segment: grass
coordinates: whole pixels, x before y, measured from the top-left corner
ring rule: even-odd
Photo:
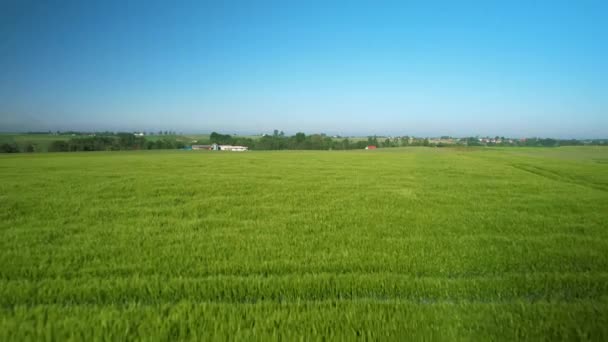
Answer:
[[[608,147],[578,147],[549,149],[491,148],[465,149],[413,148],[360,151],[216,153],[187,151],[94,152],[88,153],[0,155],[0,340],[181,339],[229,338],[234,339],[258,339],[332,338],[485,340],[544,339],[608,340],[608,156]]]

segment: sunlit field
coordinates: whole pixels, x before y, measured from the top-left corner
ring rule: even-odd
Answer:
[[[577,339],[608,340],[608,147],[552,148],[419,148],[366,151],[268,152],[151,151],[0,155],[0,340],[185,339],[226,338],[270,339],[321,336],[340,339],[360,337],[405,340],[420,337],[450,340]]]

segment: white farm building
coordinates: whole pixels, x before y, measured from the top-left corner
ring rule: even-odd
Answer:
[[[213,144],[211,148],[212,150],[229,151],[235,151],[240,152],[249,150],[248,149],[248,147],[244,146],[226,145],[223,145]]]

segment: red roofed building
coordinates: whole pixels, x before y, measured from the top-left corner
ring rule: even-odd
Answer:
[[[373,150],[377,148],[375,145],[369,145],[364,148],[367,150]]]

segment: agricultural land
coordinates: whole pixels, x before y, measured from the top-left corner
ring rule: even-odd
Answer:
[[[589,146],[548,148],[420,147],[342,151],[253,151],[241,153],[173,150],[8,154],[0,156],[0,340],[167,340],[219,338],[265,340],[325,337],[340,340],[361,337],[370,339],[513,340],[608,340],[608,147]]]

